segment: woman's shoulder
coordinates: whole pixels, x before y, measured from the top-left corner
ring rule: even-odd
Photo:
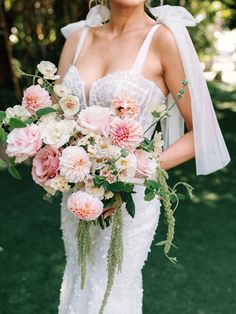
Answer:
[[[174,36],[171,31],[168,27],[162,24],[160,24],[156,32],[155,33],[153,40],[153,42],[157,49],[159,48],[161,49],[172,48],[176,47],[176,42]]]

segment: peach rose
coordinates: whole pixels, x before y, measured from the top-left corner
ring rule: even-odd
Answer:
[[[156,169],[157,165],[155,160],[152,158],[152,154],[149,152],[141,150],[136,150],[135,153],[137,160],[137,164],[136,177],[146,178],[153,179],[156,173]]]
[[[138,146],[142,139],[142,128],[139,122],[131,118],[126,118],[122,119],[120,118],[116,118],[111,122],[110,129],[110,135],[113,144],[125,149],[132,151]]]
[[[28,126],[23,128],[16,128],[12,130],[9,134],[7,138],[7,147],[6,152],[9,157],[16,157],[16,163],[19,163],[25,160],[29,157],[34,156],[42,146],[42,143],[38,126],[34,124],[32,124]]]
[[[33,160],[32,175],[33,179],[37,184],[41,185],[45,183],[50,179],[54,178],[58,173],[59,167],[59,158],[60,154],[58,150],[48,145],[46,145],[46,146],[40,149],[36,155]]]
[[[37,110],[47,107],[53,106],[52,105],[52,101],[48,92],[43,88],[39,85],[32,85],[24,91],[24,93],[22,101],[22,106],[24,106],[31,114],[35,114]]]
[[[113,107],[114,108],[116,113],[119,117],[123,118],[127,117],[136,118],[139,116],[140,112],[140,105],[133,97],[127,96],[121,96],[113,99],[112,103]]]
[[[74,146],[67,146],[62,152],[62,154],[59,159],[60,159],[60,174],[68,181],[72,183],[77,183],[83,181],[90,171],[91,163],[88,156],[86,152],[82,147]]]
[[[99,217],[102,213],[103,211],[103,204],[98,198],[94,197],[86,192],[80,191],[79,191],[72,193],[69,197],[67,203],[68,210],[74,214],[77,217],[82,220],[91,221],[89,220],[94,220]]]

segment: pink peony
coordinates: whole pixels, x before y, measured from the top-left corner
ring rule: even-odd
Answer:
[[[110,109],[106,107],[96,106],[91,106],[81,111],[79,117],[79,123],[81,127],[87,129],[91,131],[95,131],[95,132],[106,136],[108,131],[112,113]]]
[[[41,185],[45,183],[50,179],[54,178],[58,173],[59,167],[59,158],[60,154],[58,150],[48,145],[46,145],[46,146],[39,150],[33,160],[32,175],[33,179],[37,184]]]
[[[115,110],[116,114],[122,118],[129,117],[133,118],[137,118],[140,113],[140,105],[133,97],[127,96],[121,96],[113,99],[112,103],[113,107]]]
[[[53,106],[52,105],[52,101],[48,92],[43,88],[39,85],[32,85],[24,91],[24,95],[22,101],[22,106],[24,106],[31,114],[35,114],[37,110],[47,107]]]
[[[136,150],[135,153],[137,160],[137,164],[136,177],[147,178],[154,178],[155,174],[156,174],[156,169],[157,165],[155,160],[152,158],[152,154],[149,152],[141,150]]]
[[[119,118],[115,118],[112,122],[110,126],[110,136],[114,145],[116,145],[124,149],[130,150],[130,151],[134,150],[138,146],[142,139],[142,128],[139,122],[131,118],[125,118],[123,119]]]
[[[68,181],[72,183],[77,183],[83,181],[90,171],[91,163],[88,156],[86,152],[82,147],[74,146],[70,146],[66,148],[62,151],[62,155],[60,157],[60,174]]]
[[[74,214],[74,215],[82,220],[91,221],[89,220],[94,220],[100,216],[102,214],[103,210],[103,204],[98,198],[94,197],[86,192],[78,191],[73,193],[69,196],[67,203],[68,210]]]
[[[16,162],[19,163],[25,160],[29,157],[34,156],[42,146],[42,143],[38,126],[34,124],[32,124],[28,126],[23,128],[16,128],[10,132],[7,138],[7,147],[6,152],[9,157],[16,157]]]

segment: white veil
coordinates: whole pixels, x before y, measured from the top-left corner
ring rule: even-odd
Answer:
[[[185,8],[176,6],[162,5],[164,6],[152,7],[148,6],[150,13],[156,18],[157,22],[165,25],[170,29],[176,41],[182,61],[188,83],[191,99],[194,139],[195,150],[196,168],[197,175],[205,175],[222,168],[228,164],[230,157],[221,132],[216,116],[205,79],[200,65],[198,57],[188,32],[185,26],[195,26],[195,19]],[[176,105],[171,112],[171,117],[162,121],[162,127],[166,148],[182,136],[184,132],[184,121]],[[91,9],[85,21],[82,21],[70,24],[62,28],[62,32],[65,37],[68,37],[70,33],[79,28],[87,26],[91,27],[100,25],[110,19],[110,13],[108,8],[98,5]],[[169,94],[168,99],[168,105],[173,104],[173,97]]]

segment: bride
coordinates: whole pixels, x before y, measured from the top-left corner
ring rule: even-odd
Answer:
[[[90,1],[91,9],[85,21],[73,23],[63,28],[62,32],[67,39],[63,48],[59,64],[60,82],[69,87],[79,98],[83,108],[95,105],[109,106],[113,97],[134,97],[142,107],[141,121],[144,127],[150,125],[151,117],[147,107],[152,102],[169,105],[179,92],[183,80],[187,79],[189,84],[187,92],[172,112],[171,118],[161,123],[165,144],[165,149],[161,156],[161,165],[166,171],[195,157],[197,174],[208,174],[225,166],[230,160],[214,111],[196,53],[185,26],[195,26],[195,20],[184,8],[167,6],[151,8],[145,0],[115,0],[101,1]],[[148,203],[143,200],[143,187],[137,187],[135,196],[136,214],[134,220],[123,210],[124,232],[124,255],[122,272],[117,274],[108,303],[101,310],[101,305],[106,287],[107,278],[106,267],[106,257],[111,227],[101,232],[99,227],[94,226],[92,233],[94,248],[94,265],[88,265],[86,285],[84,289],[80,290],[80,270],[77,260],[76,232],[78,221],[66,208],[68,193],[63,194],[61,225],[67,261],[61,289],[59,314],[94,314],[99,313],[116,314],[142,314],[142,301],[143,293],[141,272],[148,254],[158,223],[160,212],[160,202],[156,199]],[[153,18],[145,13],[145,5],[150,12]],[[107,209],[107,215],[111,215],[113,210]],[[148,131],[151,138],[154,129]],[[187,130],[184,135],[184,122]]]

